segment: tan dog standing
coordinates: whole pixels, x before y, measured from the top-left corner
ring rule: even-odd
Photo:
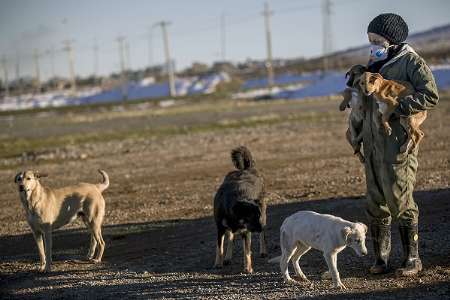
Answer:
[[[373,95],[378,104],[381,115],[381,123],[389,136],[393,131],[388,122],[391,115],[399,104],[399,99],[414,93],[414,90],[410,84],[406,82],[400,82],[392,80],[385,80],[380,74],[376,73],[365,72],[362,76],[360,82],[361,91],[366,95]],[[424,135],[423,131],[418,127],[423,123],[427,116],[426,110],[407,117],[400,117],[400,123],[405,129],[408,135],[408,139],[407,140],[400,150],[403,152],[413,149],[419,144]],[[412,149],[410,146],[412,141]]]
[[[79,216],[81,217],[91,233],[90,248],[88,254],[88,259],[92,259],[95,262],[100,262],[104,251],[105,245],[102,237],[101,228],[105,212],[105,202],[101,193],[109,187],[109,178],[106,172],[98,170],[103,177],[103,182],[99,184],[78,183],[79,184],[58,189],[52,189],[41,185],[39,179],[48,175],[40,175],[38,172],[28,171],[18,173],[15,178],[15,182],[18,186],[20,198],[26,213],[27,221],[31,228],[36,242],[40,258],[40,266],[39,271],[44,272],[51,271],[52,253],[52,231],[58,228],[70,223]],[[94,259],[94,257],[98,245],[97,254]]]

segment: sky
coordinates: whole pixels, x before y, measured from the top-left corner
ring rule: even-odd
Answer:
[[[19,76],[36,74],[33,53],[37,50],[41,79],[49,78],[53,74],[64,77],[69,77],[68,53],[63,50],[63,41],[71,40],[73,44],[75,73],[79,76],[102,75],[120,71],[119,49],[117,39],[120,35],[125,37],[128,45],[128,64],[132,70],[164,63],[163,41],[160,27],[153,25],[161,21],[169,21],[168,31],[171,54],[176,63],[176,69],[181,70],[195,62],[211,63],[221,59],[221,15],[225,17],[225,59],[234,62],[243,61],[247,59],[264,59],[266,51],[263,11],[265,1],[259,0],[131,0],[0,0],[0,56],[5,59],[9,80]],[[332,50],[336,51],[367,44],[367,24],[378,14],[388,12],[400,14],[408,24],[411,34],[450,23],[450,0],[331,0],[331,21]],[[271,23],[273,54],[274,58],[291,58],[320,56],[322,52],[322,13],[320,0],[268,0],[272,12]],[[97,68],[95,62],[95,44],[98,48]],[[53,69],[51,62],[52,48],[54,52]]]

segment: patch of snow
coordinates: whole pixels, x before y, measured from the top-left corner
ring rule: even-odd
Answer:
[[[169,107],[175,105],[175,100],[171,99],[166,100],[160,101],[158,105],[163,108]]]
[[[134,100],[168,97],[170,95],[168,83],[154,83],[154,78],[148,77],[137,83],[133,82],[128,83],[124,90],[120,87],[108,90],[103,90],[97,87],[78,91],[76,96],[72,96],[68,91],[54,92],[49,92],[41,94],[28,94],[15,97],[6,97],[0,100],[0,111],[11,110],[17,110],[37,108],[66,106],[69,105],[77,105],[107,103],[119,102],[123,101],[125,91],[127,94],[127,101]],[[178,96],[197,94],[208,94],[214,92],[218,84],[230,81],[229,75],[225,73],[219,73],[200,77],[182,78],[177,78],[175,84],[176,92]]]

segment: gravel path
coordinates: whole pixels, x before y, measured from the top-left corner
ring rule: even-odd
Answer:
[[[302,268],[313,284],[287,285],[282,281],[278,266],[267,263],[267,259],[258,257],[257,238],[253,241],[255,274],[241,274],[243,260],[240,239],[237,240],[232,264],[221,270],[212,269],[215,253],[215,228],[212,218],[212,197],[226,172],[230,170],[229,150],[236,145],[245,144],[250,148],[265,178],[270,197],[268,212],[268,244],[270,257],[279,255],[279,228],[285,217],[298,210],[305,209],[334,214],[355,221],[365,221],[363,196],[365,185],[363,169],[342,136],[346,126],[344,114],[327,118],[305,117],[302,113],[318,107],[336,110],[337,101],[325,100],[316,103],[264,103],[247,106],[233,106],[227,110],[227,120],[243,118],[258,118],[264,112],[278,115],[277,119],[252,125],[245,128],[232,126],[165,136],[150,136],[59,146],[49,146],[44,150],[55,155],[19,161],[14,157],[1,157],[0,184],[4,190],[0,195],[0,288],[1,298],[77,298],[84,299],[113,298],[255,299],[332,298],[347,299],[441,299],[450,298],[450,212],[449,101],[442,101],[438,110],[432,112],[424,127],[426,136],[422,144],[416,196],[420,209],[420,248],[425,270],[416,278],[398,279],[392,274],[373,276],[366,274],[371,262],[371,257],[359,257],[350,249],[345,250],[337,257],[342,280],[348,289],[344,291],[331,289],[331,281],[321,279],[322,272],[327,268],[319,251],[309,251],[301,261]],[[104,260],[101,264],[88,264],[84,259],[88,244],[88,235],[79,221],[54,232],[54,265],[51,274],[36,273],[38,258],[34,242],[24,218],[23,210],[12,182],[15,173],[22,168],[38,169],[50,173],[44,184],[56,187],[79,181],[95,182],[100,180],[95,170],[100,167],[107,170],[111,178],[111,186],[105,193],[107,208],[104,230],[106,245]],[[176,114],[170,117],[179,125],[188,119],[198,124],[209,123],[217,111],[202,108],[201,112],[182,112],[178,124]],[[392,261],[394,267],[400,265],[401,255],[398,231],[394,226]],[[72,133],[70,115],[54,116],[56,122],[67,120],[68,135]],[[104,123],[107,114],[102,112],[94,116]],[[72,156],[60,157],[65,153],[62,149],[70,149]],[[95,120],[85,125],[95,127]],[[65,135],[61,127],[56,134]]]

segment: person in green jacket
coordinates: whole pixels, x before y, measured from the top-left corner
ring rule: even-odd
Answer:
[[[397,275],[408,276],[414,275],[422,270],[422,265],[418,251],[418,223],[419,209],[413,197],[413,193],[418,165],[418,147],[409,152],[400,152],[401,147],[407,139],[407,134],[405,130],[400,124],[399,117],[407,117],[419,112],[433,108],[438,102],[438,91],[431,71],[425,62],[405,41],[408,35],[408,27],[402,17],[391,13],[378,15],[370,23],[367,31],[371,49],[370,59],[367,67],[369,72],[380,73],[385,79],[407,81],[413,85],[415,93],[400,100],[400,103],[389,122],[392,129],[392,135],[387,135],[382,128],[378,127],[375,118],[379,118],[377,102],[369,96],[364,98],[365,108],[365,116],[363,122],[363,145],[365,160],[365,167],[367,190],[367,214],[372,238],[375,257],[375,262],[369,271],[373,274],[381,274],[389,271],[388,260],[391,247],[391,231],[390,226],[393,219],[398,221],[401,240],[403,246],[404,258],[402,265],[397,271]]]

